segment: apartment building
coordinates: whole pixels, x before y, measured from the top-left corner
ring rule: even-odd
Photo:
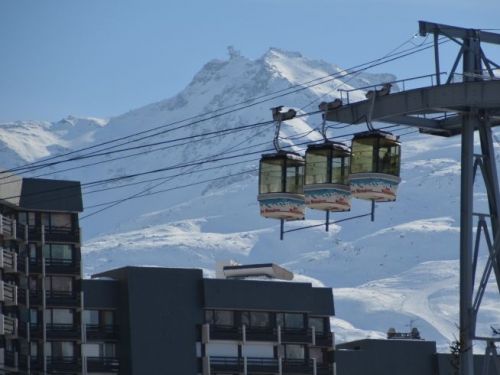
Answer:
[[[0,184],[0,364],[4,373],[53,374],[81,374],[82,330],[81,268],[80,233],[78,214],[82,209],[80,182],[12,177]]]

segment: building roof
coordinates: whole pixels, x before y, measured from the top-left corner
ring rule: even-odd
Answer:
[[[30,210],[68,212],[83,212],[83,207],[80,181],[54,180],[50,179],[28,178],[24,178],[13,175],[9,175],[4,184],[0,185],[0,199],[9,204],[17,206],[20,208]]]

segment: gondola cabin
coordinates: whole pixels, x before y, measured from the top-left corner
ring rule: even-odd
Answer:
[[[353,197],[361,199],[372,200],[380,202],[395,200],[398,186],[400,181],[400,144],[397,137],[390,133],[374,130],[357,134],[353,137],[351,151],[352,150],[349,180],[351,193]]]
[[[351,150],[346,146],[337,142],[324,142],[326,143],[312,145],[308,146],[305,156],[306,163],[305,172],[304,194],[306,206],[312,209],[336,212],[349,211],[351,207],[351,195],[348,180]]]
[[[276,219],[289,220],[299,220],[304,218],[305,206],[303,189],[304,167],[304,158],[298,154],[290,152],[280,151],[278,153],[262,155],[259,172],[259,191],[258,200],[260,204],[260,212],[263,217]]]

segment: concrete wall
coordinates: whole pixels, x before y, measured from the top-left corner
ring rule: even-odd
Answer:
[[[331,288],[313,288],[309,283],[270,282],[243,280],[205,279],[203,281],[204,303],[206,308],[221,309],[235,309],[300,312],[308,312],[314,315],[318,315],[327,316],[334,315],[333,296]]]
[[[435,342],[402,340],[374,340],[366,339],[338,345],[335,353],[335,357],[337,369],[337,375],[411,375],[433,375],[437,374],[437,364],[435,359],[436,347]]]
[[[117,279],[120,283],[119,323],[121,327],[120,332],[120,359],[121,369],[120,374],[125,375],[160,374],[192,375],[197,373],[196,343],[198,326],[203,321],[202,302],[202,270],[135,267],[127,267],[105,273],[105,275]]]

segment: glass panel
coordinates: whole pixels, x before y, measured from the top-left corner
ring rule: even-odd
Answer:
[[[343,158],[334,158],[331,160],[332,170],[332,177],[331,182],[337,184],[345,184],[346,175],[344,171],[343,160]]]
[[[51,258],[56,259],[72,260],[72,249],[70,245],[66,245],[52,244],[51,247]]]
[[[104,343],[102,347],[102,353],[101,353],[103,357],[115,357],[116,355],[116,348],[115,344],[111,343]]]
[[[285,313],[285,327],[288,328],[304,328],[304,319],[303,314],[293,313]]]
[[[55,276],[51,276],[46,278],[47,282],[47,286],[49,290],[70,292],[74,289],[72,287],[73,285],[73,279],[70,277]]]
[[[220,311],[214,311],[214,324],[218,325],[233,326],[234,324],[234,313],[231,311],[222,311],[218,310]]]
[[[305,351],[303,346],[301,345],[286,345],[286,358],[291,359],[304,359],[305,357]]]
[[[88,357],[99,357],[101,353],[101,348],[100,344],[96,343],[91,343],[93,344],[83,344],[85,345],[84,348],[85,355]]]
[[[42,251],[43,253],[43,257],[46,258],[51,258],[51,250],[50,245],[43,245]]]
[[[37,309],[30,309],[30,322],[35,324],[38,323],[38,313]]]
[[[323,362],[323,354],[321,348],[310,348],[310,353],[309,355],[311,359],[316,359],[316,361],[318,364],[322,364]]]
[[[29,212],[28,215],[28,223],[30,226],[34,226],[36,225],[36,221],[35,218],[36,220],[35,213],[33,212]]]
[[[74,355],[74,343],[72,342],[67,342],[61,341],[63,342],[52,342],[51,354],[49,354],[53,357],[73,357]]]
[[[211,324],[215,323],[214,322],[214,315],[212,310],[206,310],[205,313],[205,322]]]
[[[285,324],[284,313],[277,313],[276,316],[276,325],[281,327],[285,327]]]
[[[70,229],[71,227],[71,215],[69,214],[57,213],[52,213],[51,216],[51,227],[54,227],[64,229]]]
[[[84,313],[84,320],[86,324],[100,325],[99,324],[99,310],[85,310]]]
[[[52,309],[50,314],[49,312],[48,316],[48,320],[50,323],[57,324],[73,324],[73,311],[69,309]]]
[[[264,161],[261,161],[260,168],[260,180],[259,193],[265,193],[282,192],[282,186],[283,160],[268,160]]]
[[[243,325],[250,326],[250,313],[248,312],[242,312],[241,315],[241,324]]]
[[[315,150],[313,151],[308,151],[306,154],[306,174],[305,172],[306,179],[305,183],[308,184],[328,183],[328,164],[327,166],[329,150]]]
[[[317,334],[318,333],[324,333],[325,328],[325,324],[324,323],[325,319],[320,317],[310,317],[309,320],[309,327],[314,327]]]
[[[381,140],[381,146],[378,153],[379,163],[379,172],[399,176],[400,160],[400,145],[392,142]]]
[[[21,224],[27,224],[27,213],[25,212],[19,212],[18,215],[18,222]]]
[[[296,162],[288,160],[287,162],[286,175],[286,185],[285,192],[290,193],[296,193],[300,194],[303,193],[303,180],[304,168],[303,164],[297,164]]]
[[[29,257],[32,259],[36,259],[36,245],[34,244],[29,244]]]
[[[114,312],[112,311],[102,311],[102,321],[104,325],[113,325],[114,323]]]
[[[270,314],[267,312],[251,312],[250,315],[250,325],[253,327],[269,327],[270,325]]]
[[[31,342],[30,345],[30,353],[32,357],[37,357],[38,355],[38,346],[36,342]]]
[[[50,225],[50,218],[48,213],[42,213],[41,216],[41,224],[45,226],[45,227],[49,227]]]
[[[377,139],[370,138],[368,139],[363,139],[353,140],[352,147],[351,169],[351,173],[367,173],[375,171],[373,157],[373,141],[377,142]]]

